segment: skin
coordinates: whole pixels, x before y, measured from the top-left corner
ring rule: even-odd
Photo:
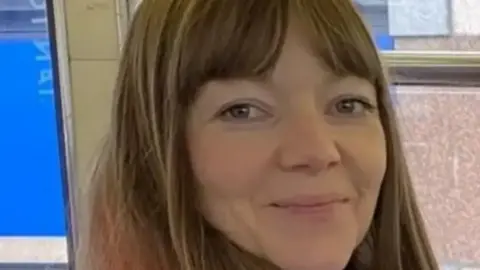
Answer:
[[[188,123],[189,148],[194,172],[197,178],[202,202],[201,208],[206,219],[223,232],[234,242],[251,252],[268,259],[284,269],[343,269],[354,251],[362,241],[370,225],[386,168],[386,153],[385,136],[376,108],[377,104],[375,89],[368,81],[355,77],[338,77],[331,73],[324,63],[313,55],[304,38],[294,31],[289,31],[281,56],[272,73],[265,79],[250,79],[219,81],[212,81],[202,87],[198,100],[193,105]],[[273,203],[299,196],[314,196],[316,200],[339,197],[345,200],[320,207],[276,207]]]

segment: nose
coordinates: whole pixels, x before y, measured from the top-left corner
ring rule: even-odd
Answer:
[[[341,157],[338,147],[338,144],[333,131],[333,127],[329,126],[324,120],[319,117],[313,117],[310,119],[303,118],[290,121],[282,126],[281,137],[277,153],[279,166],[285,171],[294,172],[301,172],[310,175],[315,175],[325,170],[331,169],[340,163]]]

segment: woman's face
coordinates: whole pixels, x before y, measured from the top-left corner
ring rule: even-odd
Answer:
[[[378,104],[374,87],[367,81],[356,77],[337,77],[320,61],[312,55],[302,37],[290,31],[279,60],[271,76],[264,80],[250,80],[246,79],[210,82],[202,87],[200,96],[191,109],[189,121],[189,146],[194,172],[200,187],[203,215],[216,227],[236,243],[251,252],[268,259],[284,269],[312,270],[323,269],[343,269],[353,251],[363,239],[371,222],[386,166],[386,148],[385,137],[377,111]]]

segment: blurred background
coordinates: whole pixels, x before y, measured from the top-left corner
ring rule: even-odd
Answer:
[[[0,265],[0,269],[67,269],[71,252],[75,247],[75,217],[76,194],[82,187],[89,163],[108,122],[109,106],[122,39],[137,2],[132,0],[0,0]],[[391,93],[400,116],[402,131],[413,178],[436,253],[446,269],[480,269],[480,135],[480,0],[355,0],[356,4],[371,28],[375,40],[389,69],[391,78]]]

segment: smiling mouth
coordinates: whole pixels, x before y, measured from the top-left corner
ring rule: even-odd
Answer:
[[[286,208],[284,209],[293,208],[319,208],[326,207],[335,204],[349,203],[349,199],[339,199],[337,200],[328,201],[324,202],[308,203],[281,203],[283,202],[276,203],[272,203],[271,206],[279,208]]]
[[[303,215],[320,217],[324,220],[333,216],[337,207],[350,203],[350,199],[343,197],[326,198],[320,197],[299,197],[290,199],[277,201],[270,204],[270,206],[285,213],[304,216]]]
[[[288,203],[273,203],[270,205],[274,207],[285,208],[309,208],[322,207],[337,203],[347,203],[348,201],[348,199],[343,199],[341,200],[331,201],[327,202],[323,202],[308,204],[300,204],[294,203],[290,204]]]

